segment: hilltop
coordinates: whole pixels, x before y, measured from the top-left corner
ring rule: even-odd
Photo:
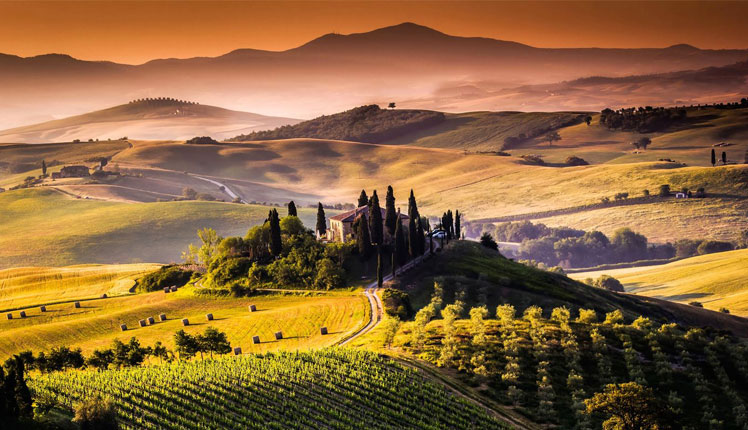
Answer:
[[[132,101],[126,104],[71,117],[0,131],[0,142],[17,143],[37,143],[58,142],[118,139],[122,137],[137,139],[188,139],[197,135],[209,134],[217,138],[222,138],[232,136],[239,132],[245,133],[254,130],[267,129],[298,122],[294,119],[268,116],[251,113],[235,111],[197,103],[169,98],[151,98]]]

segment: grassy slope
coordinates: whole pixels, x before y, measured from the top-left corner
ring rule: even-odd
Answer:
[[[435,263],[430,263],[402,280],[400,285],[412,294],[414,302],[417,306],[425,304],[433,290],[433,282],[442,275],[450,285],[461,285],[465,288],[468,302],[485,302],[492,312],[497,304],[507,302],[514,304],[520,312],[530,305],[540,305],[549,315],[551,307],[566,306],[572,309],[584,308],[595,309],[600,314],[620,308],[631,321],[640,315],[666,322],[676,322],[693,326],[709,325],[730,330],[743,336],[748,335],[748,320],[703,309],[699,309],[628,294],[619,294],[591,287],[563,276],[531,268],[503,258],[473,242],[451,242]],[[453,301],[447,296],[446,302]]]
[[[663,265],[644,268],[635,268],[572,274],[572,278],[581,279],[608,274],[617,278],[625,285],[626,290],[636,294],[654,297],[682,303],[699,301],[708,309],[717,310],[726,306],[733,314],[748,316],[748,263],[748,250],[737,250],[694,257]]]
[[[23,268],[0,270],[0,310],[14,309],[43,304],[93,298],[106,294],[110,297],[120,295],[127,294],[134,285],[138,277],[159,267],[153,264],[133,264],[131,265],[113,265],[105,266],[97,265],[75,266],[57,268],[47,267]]]
[[[177,261],[189,243],[197,242],[196,230],[206,227],[214,228],[222,235],[242,235],[252,226],[265,221],[269,207],[211,202],[174,202],[133,204],[76,199],[52,189],[42,188],[12,191],[0,194],[0,264],[0,268],[23,266],[59,266],[69,264],[92,263],[166,262]],[[299,214],[306,225],[312,225],[316,217],[316,209],[300,209]]]

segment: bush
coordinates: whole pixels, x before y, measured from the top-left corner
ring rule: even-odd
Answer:
[[[666,185],[661,185],[659,189],[659,196],[662,197],[669,197],[671,192],[670,187],[669,185],[665,184]]]
[[[689,305],[696,307],[703,308],[703,304],[701,302],[695,301],[691,301],[693,302],[689,302]]]
[[[382,300],[385,312],[389,315],[398,317],[401,320],[408,320],[414,313],[414,311],[411,304],[409,295],[403,291],[387,288],[382,292]]]
[[[329,258],[323,258],[317,265],[317,274],[314,282],[316,288],[328,290],[341,287],[345,285],[345,272]]]
[[[178,266],[172,265],[162,267],[158,270],[150,273],[137,280],[136,292],[148,292],[161,290],[166,287],[176,286],[180,287],[188,283],[193,273],[191,270],[185,270]]]
[[[598,279],[594,281],[594,286],[600,288],[616,292],[625,292],[624,288],[620,281],[611,276],[607,275],[601,275]]]
[[[734,249],[733,244],[729,242],[719,241],[704,241],[697,247],[697,253],[700,255],[708,254],[712,253],[730,251]]]
[[[205,277],[207,286],[219,288],[224,287],[236,280],[245,278],[249,270],[252,265],[252,261],[248,258],[218,258],[212,262]]]
[[[589,165],[589,163],[585,160],[579,157],[575,156],[570,156],[565,159],[565,164],[569,166],[580,166]]]
[[[75,409],[75,416],[73,420],[79,426],[81,430],[115,430],[119,428],[116,419],[116,412],[114,403],[108,399],[97,398],[84,401],[77,405]]]
[[[194,189],[187,187],[182,190],[182,195],[185,199],[189,200],[193,200],[197,198],[197,193]]]
[[[486,232],[481,236],[480,241],[481,245],[485,247],[493,250],[498,251],[498,245],[491,235],[491,234]]]
[[[197,193],[196,199],[202,201],[215,201],[216,199],[214,196],[208,193],[199,193],[198,195]]]
[[[190,139],[185,142],[188,144],[211,144],[215,145],[220,143],[219,142],[208,136],[204,136],[200,137],[195,137]]]
[[[540,155],[523,155],[519,157],[522,158],[526,164],[542,166],[543,166],[547,165]]]

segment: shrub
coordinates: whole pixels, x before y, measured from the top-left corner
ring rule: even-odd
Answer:
[[[540,155],[523,155],[519,157],[522,158],[526,164],[542,166],[543,166],[547,165]]]
[[[203,136],[199,137],[195,137],[190,139],[186,141],[186,144],[211,144],[215,145],[220,143],[219,142],[208,136]]]
[[[185,199],[189,200],[193,200],[197,198],[198,193],[193,189],[188,187],[187,187],[182,190],[182,195]]]
[[[401,320],[408,320],[414,313],[414,311],[411,304],[409,295],[403,291],[387,288],[382,292],[382,300],[385,312],[389,315],[398,317]]]
[[[565,164],[569,166],[582,166],[590,164],[585,160],[579,157],[575,156],[570,156],[565,159]]]
[[[156,271],[150,273],[137,280],[136,292],[148,292],[160,290],[166,287],[177,286],[179,287],[185,285],[190,279],[193,273],[192,271],[183,269],[178,266],[172,265],[162,267]]]
[[[719,310],[719,312],[727,314],[730,314],[730,312],[728,308],[722,307]]]
[[[594,281],[594,287],[605,289],[610,291],[619,292],[625,292],[623,285],[616,279],[611,276],[607,275],[603,275]]]
[[[206,275],[206,285],[209,287],[222,287],[227,285],[233,281],[237,280],[246,276],[249,270],[252,265],[252,261],[248,258],[218,258],[212,262]]]
[[[116,419],[116,412],[114,403],[108,399],[95,398],[81,402],[75,409],[75,416],[73,420],[79,426],[81,430],[115,430],[119,428]]]
[[[663,185],[661,185],[659,189],[659,196],[662,197],[669,197],[671,192],[670,187],[669,185],[665,184]]]
[[[619,310],[615,310],[615,311],[607,313],[606,316],[605,320],[605,324],[618,324],[623,322],[624,320],[622,312]]]
[[[733,244],[729,242],[719,241],[712,241],[703,241],[697,248],[697,253],[700,255],[708,254],[712,253],[730,251],[734,249]]]
[[[315,278],[315,284],[316,288],[328,290],[341,287],[345,285],[344,275],[345,275],[343,270],[329,258],[323,258],[317,265],[317,274]]]
[[[481,245],[485,247],[493,250],[498,251],[498,244],[493,238],[490,233],[486,232],[481,236],[480,241]]]
[[[579,315],[576,321],[580,323],[593,324],[597,322],[597,315],[595,311],[590,309],[583,309],[579,308]]]
[[[703,304],[701,302],[695,301],[691,301],[693,302],[689,302],[689,305],[696,307],[703,308]]]
[[[198,195],[197,193],[196,199],[202,201],[215,201],[216,199],[214,196],[208,193],[199,193]]]

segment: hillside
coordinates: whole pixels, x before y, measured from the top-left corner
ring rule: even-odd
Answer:
[[[0,54],[0,85],[7,108],[0,108],[0,129],[81,113],[121,102],[123,94],[138,98],[170,94],[230,109],[259,111],[272,115],[310,118],[362,104],[395,102],[407,108],[452,111],[505,110],[599,110],[613,103],[605,98],[593,106],[585,100],[576,101],[564,95],[555,97],[543,88],[515,96],[519,85],[551,84],[592,76],[617,77],[671,72],[732,64],[746,59],[747,50],[711,50],[682,45],[665,48],[626,49],[581,48],[573,49],[538,48],[514,42],[475,37],[457,37],[411,22],[357,34],[327,34],[296,48],[279,52],[254,49],[240,49],[215,58],[161,59],[138,65],[79,60],[66,55],[52,54],[26,58]],[[735,90],[731,81],[721,86],[706,88],[703,97],[723,96]],[[640,92],[635,86],[628,86],[639,104],[659,104],[661,97],[647,100],[649,87]],[[542,96],[544,107],[531,100]]]
[[[294,119],[268,116],[231,110],[179,100],[166,98],[137,100],[121,105],[76,116],[0,131],[0,142],[23,143],[69,142],[77,139],[82,141],[116,139],[123,137],[134,139],[188,139],[196,136],[209,135],[218,139],[256,130],[269,129],[298,122]]]
[[[222,235],[243,235],[250,227],[264,221],[270,208],[266,206],[192,201],[144,203],[133,204],[99,200],[77,199],[52,188],[38,188],[0,193],[0,264],[0,268],[24,266],[56,266],[87,263],[112,263],[167,262],[180,261],[181,252],[190,244],[197,241],[196,230],[211,226]],[[317,210],[300,208],[299,215],[307,225],[313,225]]]
[[[573,278],[580,279],[607,274],[614,277],[623,283],[627,291],[634,294],[658,298],[685,304],[695,301],[702,303],[704,307],[715,311],[726,307],[732,314],[748,316],[748,273],[745,269],[748,263],[748,250],[733,251],[711,254],[694,257],[659,266],[612,270],[571,274]]]
[[[287,353],[190,362],[147,368],[100,372],[78,372],[34,378],[31,384],[34,389],[49,395],[70,411],[76,402],[97,394],[113,397],[123,428],[155,429],[168,428],[239,428],[258,429],[277,428],[300,429],[359,429],[362,423],[373,429],[400,428],[404,429],[445,428],[499,429],[508,427],[484,410],[452,394],[441,385],[428,379],[420,372],[378,355],[342,349],[329,349],[308,353]],[[176,399],[167,406],[152,407],[154,398]],[[434,407],[442,412],[434,415]],[[95,387],[93,392],[84,388]]]

